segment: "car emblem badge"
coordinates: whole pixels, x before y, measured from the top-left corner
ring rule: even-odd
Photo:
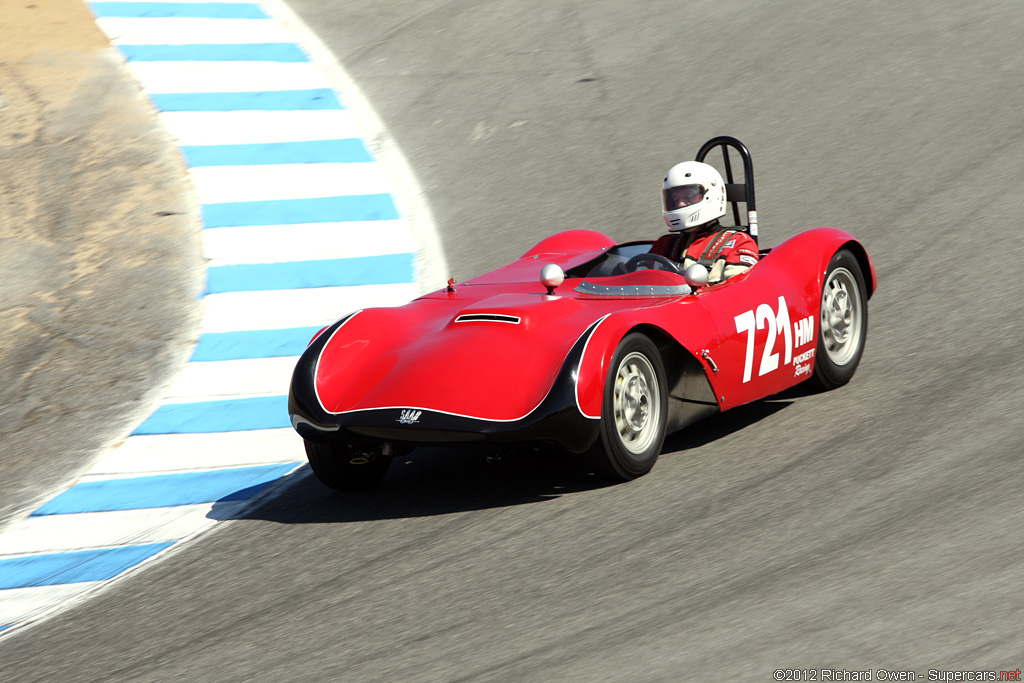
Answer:
[[[397,421],[401,424],[417,424],[422,413],[422,410],[402,409],[400,417]]]

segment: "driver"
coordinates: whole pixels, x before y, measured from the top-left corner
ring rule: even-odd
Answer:
[[[744,231],[721,227],[717,219],[726,214],[726,187],[721,175],[712,165],[694,161],[686,161],[673,166],[665,177],[662,190],[664,218],[671,232],[655,241],[650,252],[682,263],[682,271],[699,262],[709,270],[708,284],[714,284],[744,272],[758,262],[759,254],[756,242]]]

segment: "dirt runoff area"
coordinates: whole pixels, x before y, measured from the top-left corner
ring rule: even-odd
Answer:
[[[0,0],[0,531],[59,490],[124,437],[153,410],[197,339],[204,271],[201,250],[199,214],[182,161],[152,108],[81,0]]]

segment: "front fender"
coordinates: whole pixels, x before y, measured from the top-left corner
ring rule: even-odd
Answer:
[[[696,297],[687,297],[656,306],[611,314],[602,319],[588,341],[581,360],[577,388],[577,403],[581,412],[587,417],[596,418],[601,416],[604,393],[612,358],[620,342],[631,332],[640,331],[650,336],[669,358],[664,358],[667,366],[675,362],[682,363],[684,354],[699,364],[709,385],[714,386],[713,373],[705,361],[701,359],[701,350],[714,346],[717,337],[711,319]]]

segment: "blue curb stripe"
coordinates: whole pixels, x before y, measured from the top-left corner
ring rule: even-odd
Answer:
[[[0,624],[0,632],[1,632],[11,627],[11,625],[4,625]]]
[[[162,405],[134,431],[132,435],[144,435],[178,433],[207,433],[254,430],[290,427],[287,406],[287,395],[263,397],[254,397],[190,403],[174,403]]]
[[[203,221],[206,228],[254,226],[380,220],[394,220],[400,217],[390,194],[375,194],[303,199],[202,204]]]
[[[208,503],[246,500],[252,497],[299,465],[294,463],[128,478],[84,482],[73,486],[32,513],[36,516],[159,508]]]
[[[207,272],[207,294],[234,292],[258,291],[404,283],[414,283],[414,254],[406,253],[340,259],[208,267]]]
[[[298,356],[306,349],[310,340],[320,330],[322,326],[313,326],[299,328],[213,333],[201,334],[190,361],[201,362],[248,359],[270,357]]]
[[[129,61],[251,61],[274,62],[309,62],[309,57],[294,43],[257,43],[253,44],[197,44],[175,45],[116,45]]]
[[[137,565],[171,546],[173,542],[159,543],[21,557],[0,560],[0,589],[10,589],[108,580]]]
[[[266,19],[270,18],[258,4],[225,3],[210,2],[206,3],[162,2],[92,2],[88,4],[96,16],[103,18],[202,18],[225,19]]]
[[[328,89],[246,92],[150,94],[150,98],[154,103],[158,110],[166,112],[189,111],[243,111],[335,110],[343,108],[333,91]]]
[[[375,161],[359,138],[347,139],[325,140],[277,143],[221,145],[189,146],[180,147],[188,166],[193,167],[312,163],[366,163]]]

